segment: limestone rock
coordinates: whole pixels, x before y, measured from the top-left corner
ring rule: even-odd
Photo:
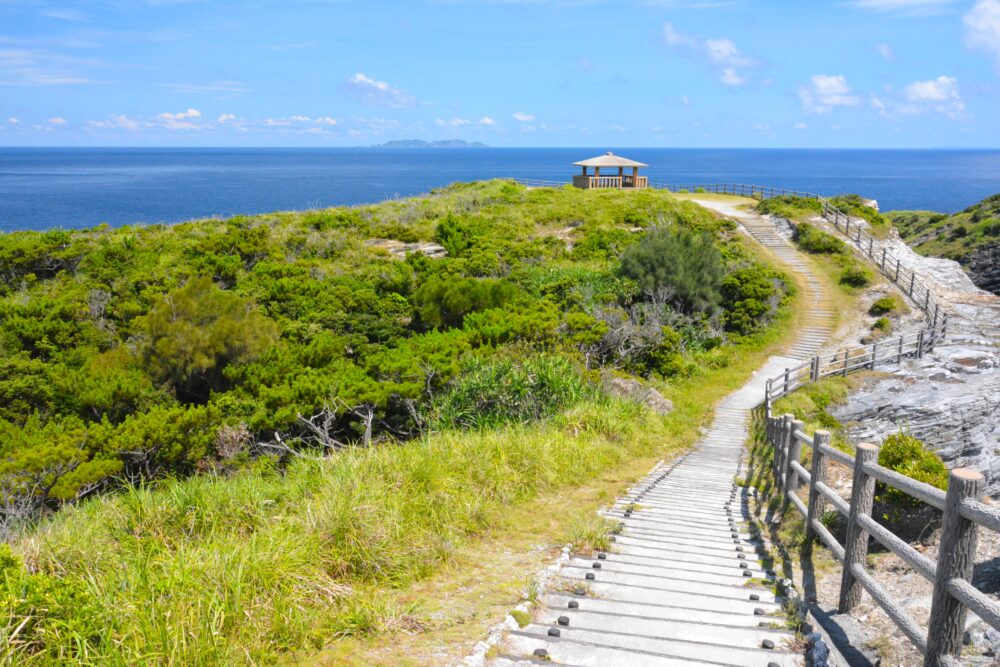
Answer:
[[[606,372],[602,377],[602,385],[605,391],[611,395],[641,404],[657,414],[662,415],[670,414],[674,408],[673,403],[654,388],[647,387],[635,379],[616,377]]]

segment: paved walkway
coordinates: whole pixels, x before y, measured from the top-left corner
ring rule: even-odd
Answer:
[[[787,356],[773,356],[745,385],[725,398],[718,407],[711,427],[691,452],[668,464],[661,463],[605,513],[620,522],[612,548],[591,558],[573,558],[560,571],[549,591],[541,597],[532,623],[507,635],[499,655],[489,663],[496,667],[538,663],[592,667],[672,667],[681,665],[802,666],[802,656],[789,648],[794,634],[782,629],[781,602],[760,581],[774,577],[758,560],[757,550],[764,547],[747,533],[744,521],[749,515],[746,493],[732,483],[741,470],[751,409],[762,400],[766,379],[818,351],[833,331],[834,313],[815,307]],[[793,248],[761,217],[740,212],[719,201],[698,202],[740,221],[757,241],[773,250],[788,267],[806,276],[805,303],[825,303],[821,286]]]

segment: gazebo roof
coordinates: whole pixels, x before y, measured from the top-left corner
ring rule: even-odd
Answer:
[[[574,163],[575,166],[590,167],[647,167],[647,164],[614,155],[611,151],[606,154]]]

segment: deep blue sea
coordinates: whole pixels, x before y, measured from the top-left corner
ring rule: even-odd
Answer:
[[[90,227],[104,222],[116,226],[134,223],[176,222],[195,218],[373,202],[420,193],[452,182],[508,176],[569,181],[576,169],[571,163],[605,152],[594,148],[442,149],[108,149],[0,148],[0,231]],[[955,212],[1000,191],[1000,150],[808,150],[786,149],[660,149],[624,148],[613,152],[648,163],[650,182],[673,184],[732,182],[789,188],[833,195],[852,191],[878,200],[882,209],[924,209]]]

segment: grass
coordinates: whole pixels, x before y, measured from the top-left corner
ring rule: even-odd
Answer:
[[[981,247],[1000,243],[1000,195],[995,195],[960,212],[950,215],[926,211],[891,211],[885,215],[899,231],[901,236],[921,254],[953,259],[964,263],[972,253]]]
[[[663,419],[632,405],[608,399],[585,403],[547,422],[481,432],[445,432],[402,445],[348,450],[323,461],[298,460],[283,472],[267,469],[247,471],[232,477],[201,476],[136,490],[68,508],[18,543],[16,550],[37,575],[85,582],[89,618],[75,618],[77,629],[62,635],[51,609],[19,610],[38,616],[39,636],[29,643],[5,643],[6,660],[29,664],[50,662],[56,654],[69,662],[180,664],[253,664],[312,654],[338,639],[352,639],[362,653],[370,640],[434,628],[434,620],[421,612],[421,601],[398,594],[450,566],[465,543],[488,535],[497,547],[515,539],[521,527],[510,523],[509,512],[526,509],[544,495],[575,488],[624,468],[634,480],[657,458],[693,443],[713,404],[743,381],[789,334],[778,326],[735,353],[727,366],[706,371],[697,378],[664,387],[676,410]],[[582,544],[592,539],[592,529],[571,528],[585,515],[579,513],[542,531],[548,542],[575,533]],[[619,477],[611,488],[581,505],[589,513],[624,487]],[[476,638],[482,634],[467,628],[463,635]],[[17,622],[7,624],[8,640]]]
[[[13,547],[28,569],[0,567],[5,662],[23,664],[253,664],[300,661],[328,664],[423,664],[439,661],[443,651],[458,658],[519,600],[532,596],[525,574],[536,571],[567,541],[582,551],[607,547],[607,525],[593,515],[659,460],[694,444],[716,401],[742,384],[765,359],[789,343],[802,310],[796,302],[765,332],[720,352],[690,378],[655,383],[676,408],[668,417],[658,417],[633,404],[595,396],[545,421],[474,431],[442,431],[413,441],[370,448],[350,448],[324,460],[297,460],[283,470],[264,464],[230,475],[211,474],[136,488],[66,508],[33,530]],[[75,597],[48,593],[73,585]]]

